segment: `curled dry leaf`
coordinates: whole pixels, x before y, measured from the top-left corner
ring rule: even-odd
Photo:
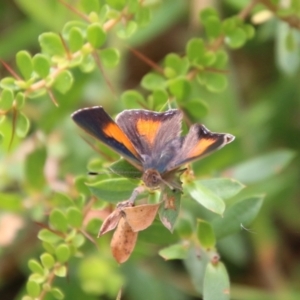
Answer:
[[[133,205],[130,201],[126,200],[117,204],[116,208],[104,221],[99,231],[98,237],[114,229],[115,229],[118,224],[123,213],[122,214],[122,209],[126,207],[130,207]]]
[[[156,204],[146,204],[133,207],[127,207],[123,209],[123,210],[125,214],[125,218],[128,223],[134,232],[142,231],[148,227],[152,224],[157,213],[160,205],[160,203]]]
[[[138,233],[133,231],[129,224],[127,222],[125,218],[120,218],[117,228],[113,235],[110,246],[111,246],[112,253],[114,257],[118,263],[124,263],[130,256],[135,246],[137,238]]]
[[[126,261],[130,256],[135,246],[137,238],[138,233],[137,232],[145,229],[151,225],[157,213],[161,203],[155,204],[145,204],[137,206],[133,206],[132,201],[123,201],[117,205],[116,209],[105,219],[100,229],[98,237],[116,228],[111,241],[111,250],[114,257],[118,263],[122,263]]]

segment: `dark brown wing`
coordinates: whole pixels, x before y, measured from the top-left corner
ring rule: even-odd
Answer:
[[[144,169],[152,168],[162,172],[165,170],[166,166],[170,160],[176,153],[177,148],[180,146],[180,138],[182,114],[179,110],[173,109],[162,113],[144,110],[126,110],[119,114],[116,119],[116,122],[132,142],[137,151],[143,159],[143,163]]]
[[[81,109],[73,113],[72,116],[73,120],[84,130],[89,134],[111,148],[122,156],[131,163],[136,166],[141,166],[141,159],[138,153],[130,139],[122,130],[111,118],[104,110],[102,107],[98,106],[99,107],[93,107]]]
[[[185,138],[180,149],[177,153],[173,160],[169,163],[168,170],[174,169],[184,164],[198,159],[203,157],[233,141],[235,137],[233,135],[226,133],[217,133],[209,131],[204,125],[199,124],[195,124],[190,128],[189,132]]]

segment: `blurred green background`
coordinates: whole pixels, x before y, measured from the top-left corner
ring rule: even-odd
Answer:
[[[254,224],[235,235],[220,241],[218,248],[229,272],[232,285],[232,299],[242,300],[251,299],[300,299],[300,166],[299,162],[300,134],[300,28],[291,30],[286,23],[273,17],[256,26],[255,37],[239,50],[229,50],[230,59],[228,66],[229,86],[223,93],[214,94],[198,89],[207,106],[208,113],[199,120],[208,126],[211,130],[229,132],[236,135],[236,142],[221,151],[226,151],[226,161],[218,159],[218,153],[195,164],[195,168],[204,174],[212,169],[222,170],[223,174],[241,181],[254,193],[266,195],[264,204]],[[118,113],[124,106],[117,96],[126,89],[137,88],[143,75],[150,71],[150,67],[130,52],[127,47],[128,43],[153,61],[160,62],[168,52],[182,53],[188,38],[202,35],[203,30],[198,21],[198,13],[205,5],[212,6],[219,1],[191,1],[169,0],[155,10],[155,21],[127,42],[111,37],[110,44],[123,50],[121,66],[105,73],[113,87],[111,91],[99,70],[88,74],[74,70],[76,85],[65,95],[55,94],[60,108],[55,107],[47,96],[28,101],[24,110],[31,121],[29,136],[22,143],[17,139],[10,152],[3,146],[0,153],[0,185],[1,193],[18,190],[28,173],[35,174],[35,168],[41,168],[36,161],[27,172],[22,158],[31,150],[33,140],[37,138],[46,141],[48,154],[47,166],[52,184],[49,188],[64,191],[68,180],[85,172],[88,159],[98,156],[80,137],[69,115],[78,108],[95,105],[104,105],[110,113]],[[131,286],[126,293],[126,299],[198,299],[181,262],[165,262],[156,255],[147,256],[147,260],[138,260],[145,254],[159,251],[150,242],[151,237],[155,241],[159,240],[157,229],[153,228],[144,236],[140,234],[140,242],[131,260],[120,268],[111,260],[108,246],[110,238],[104,237],[100,243],[101,256],[93,244],[85,245],[86,258],[79,262],[74,259],[74,267],[70,262],[70,283],[63,279],[58,281],[66,293],[68,299],[115,299],[116,288],[123,279]],[[39,220],[47,202],[40,194],[30,191],[31,198],[27,199],[24,191],[24,204],[29,206],[27,211],[9,213],[2,207],[0,213],[0,300],[18,299],[29,273],[27,266],[28,259],[39,255],[41,246],[36,238],[39,227],[31,220]],[[27,50],[33,53],[40,51],[37,40],[39,34],[48,31],[60,32],[65,22],[75,17],[73,13],[58,1],[2,0],[0,4],[0,58],[11,65],[15,66],[15,54],[20,50]],[[225,0],[218,3],[217,7],[223,17],[238,14],[250,1]],[[164,231],[161,243],[166,245],[177,238]],[[7,72],[3,66],[0,70],[0,78],[7,76]],[[278,168],[268,172],[270,164],[275,167],[278,162]],[[290,38],[292,46],[288,47]]]

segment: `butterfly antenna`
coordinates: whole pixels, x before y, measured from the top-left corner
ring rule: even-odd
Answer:
[[[90,171],[89,170],[88,175],[95,176],[99,175],[99,173],[98,172],[94,172]]]

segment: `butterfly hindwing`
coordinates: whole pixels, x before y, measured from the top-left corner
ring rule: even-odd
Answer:
[[[141,165],[140,161],[140,157],[138,153],[130,140],[127,136],[122,130],[111,118],[104,110],[102,107],[98,106],[79,110],[72,114],[73,120],[84,130],[89,134],[111,148],[122,156],[134,165],[139,166]]]
[[[181,147],[174,159],[169,166],[169,170],[174,169],[186,163],[193,161],[202,157],[226,145],[234,140],[234,136],[230,134],[224,133],[217,133],[209,131],[204,125],[200,124],[195,124],[191,126],[191,127],[187,136],[185,137]]]

